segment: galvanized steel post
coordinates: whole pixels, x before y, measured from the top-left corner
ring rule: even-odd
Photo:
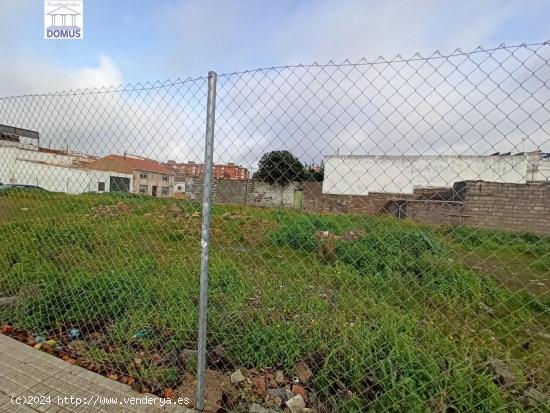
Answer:
[[[213,162],[214,134],[215,120],[216,89],[217,73],[211,70],[208,74],[208,87],[205,150],[202,216],[201,249],[200,290],[199,315],[198,358],[196,399],[195,408],[201,412],[204,407],[206,356],[207,314],[209,269],[209,254],[212,190]]]

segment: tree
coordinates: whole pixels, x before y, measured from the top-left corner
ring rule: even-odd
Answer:
[[[304,171],[304,167],[297,157],[285,150],[280,151],[274,151],[264,154],[259,162],[259,168],[255,176],[257,179],[268,182],[273,183],[285,184],[293,181],[302,180]]]
[[[324,178],[324,165],[318,166],[313,165],[307,166],[307,164],[304,170],[303,179],[305,181],[309,181],[322,182]]]

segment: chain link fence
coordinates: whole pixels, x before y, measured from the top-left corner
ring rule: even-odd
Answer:
[[[276,67],[186,80],[0,99],[0,218],[0,321],[5,334],[143,391],[170,398],[187,397],[197,410],[249,412],[387,412],[547,411],[550,391],[550,153],[550,51],[549,42],[452,53],[366,61]]]

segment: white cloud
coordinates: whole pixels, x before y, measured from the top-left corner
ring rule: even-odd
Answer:
[[[122,83],[122,74],[111,57],[105,54],[97,53],[98,57],[97,64],[85,66],[75,66],[67,67],[61,62],[49,56],[43,57],[46,43],[50,46],[62,41],[43,41],[41,32],[43,21],[43,2],[35,0],[18,0],[16,1],[0,1],[0,15],[2,19],[0,26],[0,54],[4,57],[3,62],[0,66],[0,96],[9,96],[23,94],[34,94],[65,90],[118,85]],[[58,45],[68,46],[60,42]],[[34,44],[36,49],[31,48]]]
[[[348,59],[353,62],[365,57],[371,61],[382,54],[387,58],[400,53],[404,56],[410,56],[419,51],[427,56],[437,49],[447,52],[459,47],[470,50],[480,45],[494,46],[494,35],[503,32],[510,20],[531,13],[539,13],[544,4],[540,1],[526,2],[515,0],[488,0],[481,3],[477,0],[451,1],[428,0],[418,1],[398,0],[381,2],[372,0],[308,1],[295,2],[287,0],[268,2],[203,0],[172,2],[157,17],[159,26],[165,34],[163,40],[168,71],[178,76],[202,74],[213,68],[221,72],[255,68],[261,66],[336,61]],[[538,40],[520,38],[516,42]],[[510,41],[508,37],[497,41]]]
[[[340,153],[485,153],[543,146],[548,145],[549,113],[541,104],[548,103],[549,90],[536,82],[532,71],[539,70],[538,76],[548,81],[548,45],[539,51],[547,61],[540,69],[541,59],[528,50],[514,51],[517,61],[504,51],[494,54],[501,67],[488,54],[409,64],[367,65],[354,68],[299,68],[253,72],[219,78],[215,161],[235,161],[253,168],[263,153],[277,149],[289,149],[306,162],[320,162],[322,155]],[[520,2],[464,1],[459,4],[435,1],[413,2],[335,1],[303,2],[217,2],[209,0],[172,5],[158,15],[164,31],[165,64],[176,77],[205,73],[207,69],[250,69],[261,65],[350,59],[353,63],[364,56],[371,58],[383,53],[387,59],[400,52],[407,58],[420,49],[425,56],[437,49],[447,52],[460,45],[466,52],[486,42],[526,5]],[[44,141],[61,146],[66,140],[71,148],[97,154],[129,152],[160,159],[202,160],[206,82],[202,80],[160,88],[100,94],[19,99],[0,101],[0,120],[41,131]],[[0,95],[87,88],[122,84],[122,76],[115,62],[103,55],[96,66],[72,70],[59,68],[51,62],[32,61],[16,55],[11,64],[0,66]],[[535,115],[530,120],[523,111]]]
[[[89,67],[73,70],[57,66],[49,62],[31,59],[14,59],[8,64],[0,65],[0,96],[7,96],[19,94],[32,94],[57,91],[118,85],[122,83],[122,76],[116,64],[108,56],[102,55],[99,59],[98,65],[94,67]]]

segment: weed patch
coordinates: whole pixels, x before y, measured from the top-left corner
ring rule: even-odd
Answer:
[[[545,342],[534,334],[550,326],[550,304],[548,296],[502,288],[494,279],[462,263],[457,250],[521,255],[527,275],[548,258],[548,238],[525,234],[508,234],[462,228],[435,229],[389,218],[311,214],[246,207],[214,206],[211,256],[208,349],[222,345],[227,365],[252,369],[282,369],[286,377],[292,377],[294,364],[307,359],[314,375],[307,387],[335,411],[476,411],[523,410],[519,396],[528,384],[547,392],[550,365],[542,350]],[[199,205],[179,201],[120,195],[9,194],[0,197],[0,208],[5,219],[0,224],[0,295],[19,297],[14,307],[0,307],[0,321],[39,335],[74,346],[74,352],[102,371],[129,375],[153,388],[177,386],[180,380],[196,368],[196,359],[187,357],[196,346],[198,320],[200,228]],[[488,357],[515,361],[518,381],[511,390],[497,386],[485,364]],[[333,261],[322,261],[317,253],[323,242],[320,232],[334,233]],[[116,208],[123,201],[128,210],[98,219],[94,212],[99,204]],[[73,327],[80,331],[78,340],[69,339],[66,332]],[[535,270],[547,276],[548,266]]]

